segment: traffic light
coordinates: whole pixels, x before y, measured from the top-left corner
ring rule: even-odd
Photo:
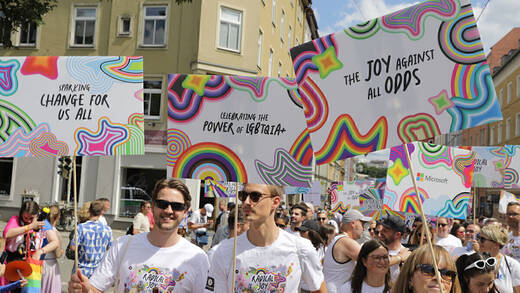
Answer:
[[[61,157],[57,160],[59,160],[58,169],[58,174],[62,176],[63,178],[68,179],[70,174],[71,166],[72,161],[70,157],[66,156],[65,157]]]

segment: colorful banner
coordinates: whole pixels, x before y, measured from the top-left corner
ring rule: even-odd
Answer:
[[[287,194],[320,194],[321,192],[321,182],[319,181],[312,181],[311,186],[309,187],[305,187],[285,186],[284,189],[284,193]]]
[[[318,165],[402,144],[481,125],[503,119],[469,0],[430,0],[301,45],[291,49],[291,55],[299,87],[298,94],[303,102],[306,120],[315,152],[316,161]]]
[[[204,197],[236,197],[237,191],[237,184],[233,182],[221,182],[210,180],[205,180],[205,190]],[[241,190],[243,186],[239,186],[240,191]]]
[[[283,78],[268,78],[264,77],[191,75],[170,74],[168,78],[168,105],[167,168],[168,176],[181,178],[206,179],[229,182],[244,182],[261,183],[286,186],[297,186],[310,187],[312,178],[312,160],[313,152],[305,122],[300,98],[296,93],[297,85],[294,80]]]
[[[501,190],[500,193],[500,197],[498,209],[499,213],[504,214],[506,214],[508,204],[511,202],[520,202],[520,196],[514,194],[503,190]]]
[[[385,201],[391,209],[398,211],[419,214],[420,212],[414,187],[411,176],[415,177],[421,198],[424,211],[426,215],[465,219],[467,216],[470,203],[472,179],[475,160],[475,154],[471,151],[458,148],[436,145],[420,142],[407,144],[411,159],[414,174],[410,174],[409,165],[403,145],[390,149],[390,165],[388,169],[385,194]]]
[[[371,180],[357,180],[359,181],[347,182],[338,182],[332,183],[329,190],[331,197],[331,211],[343,213],[348,210],[352,208],[360,208],[360,195],[367,191],[369,188],[374,187],[375,181]]]
[[[506,146],[494,147],[474,147],[470,148],[476,153],[473,187],[503,188],[510,189],[515,189],[520,188],[519,178],[520,166],[520,151],[517,153],[520,148],[520,146],[510,145],[504,145]]]
[[[133,155],[144,154],[143,105],[143,58],[122,56],[118,57],[92,56],[87,57],[73,56],[29,56],[25,57],[0,57],[0,157],[37,157],[73,155],[82,156]]]

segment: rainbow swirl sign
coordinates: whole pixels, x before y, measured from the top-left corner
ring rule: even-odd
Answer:
[[[210,182],[251,182],[296,187],[311,187],[313,151],[305,121],[301,97],[295,94],[298,85],[294,79],[260,77],[170,74],[168,78],[168,104],[167,175],[171,177],[201,179]],[[224,196],[224,188],[215,183],[211,183],[208,190],[212,190],[211,195]]]
[[[386,187],[383,199],[384,205],[392,210],[414,214],[420,214],[420,209],[411,175],[415,178],[425,214],[430,216],[466,219],[470,205],[471,191],[476,154],[470,150],[418,142],[406,144],[409,151],[414,174],[410,174],[409,165],[403,145],[391,148],[390,153],[390,162],[387,173]]]
[[[311,141],[315,152],[316,164],[323,164],[410,142],[423,140],[437,135],[474,127],[503,119],[476,23],[469,0],[430,0],[358,25],[333,34],[322,37],[292,48],[291,52],[298,88],[293,94],[301,98]]]
[[[142,95],[143,87],[143,58],[130,56],[43,56],[9,57],[0,57],[0,157],[40,157],[73,155],[85,156],[138,155],[144,154],[143,103]]]

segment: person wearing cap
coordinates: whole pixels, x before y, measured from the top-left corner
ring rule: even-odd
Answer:
[[[301,237],[310,240],[312,244],[317,251],[320,262],[322,264],[325,252],[325,240],[321,236],[319,232],[320,228],[319,222],[315,220],[305,220],[300,227],[295,228],[299,231]],[[304,281],[302,279],[301,284],[301,293],[310,292]]]
[[[192,242],[200,247],[208,244],[207,228],[213,223],[211,219],[214,208],[210,203],[206,203],[203,207],[198,210],[194,211],[188,221],[188,229],[192,232],[191,237],[192,235]]]
[[[326,250],[323,265],[323,271],[328,292],[332,293],[336,293],[338,288],[347,282],[350,278],[356,262],[361,246],[357,241],[363,233],[364,229],[364,222],[372,221],[370,217],[365,217],[362,213],[357,210],[351,209],[343,215],[340,228],[341,233],[336,236]]]
[[[390,269],[391,279],[394,283],[398,277],[400,272],[400,268],[410,254],[410,250],[401,245],[401,242],[403,235],[406,231],[407,227],[405,222],[398,216],[394,215],[390,215],[382,221],[382,229],[378,237],[385,243],[388,248],[388,253],[390,257]]]

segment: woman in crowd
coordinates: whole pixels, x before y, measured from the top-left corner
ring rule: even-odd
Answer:
[[[18,288],[23,287],[28,283],[27,279],[23,279],[16,282],[14,282],[8,285],[4,285],[4,281],[0,287],[0,293],[9,292],[9,291],[14,290]],[[0,252],[3,252],[5,248],[6,240],[5,238],[1,237],[0,238]],[[0,277],[2,277],[2,279],[5,272],[5,268],[6,268],[5,264],[1,263],[0,264]]]
[[[504,245],[508,243],[509,238],[507,230],[497,225],[489,225],[482,228],[480,234],[477,238],[480,245],[480,251],[488,254],[496,259],[496,272],[497,272],[494,283],[499,292],[506,293],[520,292],[520,264],[514,259],[501,253],[500,251]]]
[[[45,227],[49,227],[55,236],[56,234],[56,247],[52,251],[49,245],[45,246],[47,252],[45,256],[43,266],[42,273],[42,277],[41,292],[61,292],[61,274],[59,266],[57,259],[63,255],[63,251],[62,247],[60,234],[56,228],[56,224],[59,222],[60,216],[60,210],[57,205],[49,206],[49,213],[48,220],[44,220],[46,221]]]
[[[389,257],[388,250],[385,244],[378,240],[369,240],[362,245],[358,256],[358,260],[352,274],[351,280],[338,289],[338,293],[354,293],[369,292],[373,293],[380,292],[390,292],[391,286],[389,266]]]
[[[321,264],[323,264],[323,259],[325,255],[326,242],[322,238],[319,233],[320,226],[317,220],[305,220],[300,227],[297,227],[296,230],[299,231],[301,237],[309,239],[317,251]],[[301,292],[303,293],[310,292],[307,287],[304,281],[302,279],[301,284]]]
[[[332,241],[336,235],[335,228],[333,225],[329,224],[324,224],[320,225],[319,233],[321,237],[325,242],[325,246],[327,247]]]
[[[450,234],[460,239],[462,243],[463,246],[466,245],[465,232],[465,227],[460,223],[459,222],[455,222],[453,225],[451,231],[450,229]]]
[[[401,269],[400,275],[392,289],[392,293],[439,293],[439,283],[436,278],[431,251],[429,245],[423,245],[412,252]],[[433,249],[441,276],[441,281],[443,292],[448,293],[461,293],[460,286],[457,276],[456,267],[454,262],[448,252],[440,246],[434,245]]]
[[[421,238],[422,240],[422,244],[427,244],[428,242],[427,241],[426,234],[423,228],[423,223],[419,222],[417,225],[416,229],[413,230],[411,235],[410,235],[407,247],[412,250],[415,249],[421,245]],[[430,235],[432,243],[435,243],[433,231],[433,226],[430,224],[428,224],[428,228],[430,232]]]
[[[475,293],[498,293],[497,289],[495,288],[494,281],[496,273],[495,272],[495,267],[497,262],[496,258],[475,252],[472,254],[463,254],[457,259],[456,264],[460,284],[462,292]]]

